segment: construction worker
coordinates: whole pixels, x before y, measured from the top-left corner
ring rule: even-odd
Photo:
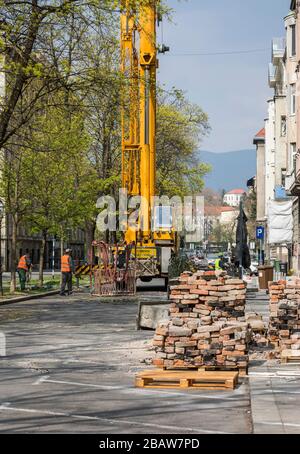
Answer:
[[[29,254],[24,254],[19,260],[17,271],[19,275],[20,285],[20,290],[22,291],[26,290],[25,289],[27,274],[29,271],[31,267],[31,262]]]
[[[224,258],[223,254],[219,254],[219,258],[215,261],[215,270],[218,271],[222,271],[224,266]]]
[[[74,266],[73,261],[71,256],[72,250],[70,249],[66,249],[65,253],[61,258],[61,264],[62,282],[60,294],[61,296],[65,296],[65,290],[66,284],[68,289],[67,293],[68,295],[72,294],[72,274],[74,271]]]

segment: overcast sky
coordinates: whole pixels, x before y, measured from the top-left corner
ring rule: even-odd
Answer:
[[[189,99],[198,104],[209,114],[212,131],[209,138],[204,140],[201,148],[210,151],[221,152],[252,148],[253,136],[263,125],[263,121],[266,115],[266,101],[273,93],[268,87],[268,66],[271,56],[271,38],[284,36],[284,28],[283,17],[289,13],[290,0],[166,0],[175,11],[171,23],[164,21],[163,30],[165,44],[171,47],[170,53],[160,57],[159,81],[169,87],[175,86],[185,90]],[[185,54],[249,51],[262,50],[258,52],[226,55],[190,56]],[[161,41],[161,28],[158,37]]]

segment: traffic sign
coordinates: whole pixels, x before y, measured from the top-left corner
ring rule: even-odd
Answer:
[[[263,227],[257,227],[256,230],[256,238],[259,240],[263,240],[265,235],[265,228]]]

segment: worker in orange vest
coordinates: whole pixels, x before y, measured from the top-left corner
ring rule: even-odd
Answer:
[[[26,278],[26,276],[29,271],[31,266],[31,262],[29,254],[25,254],[27,255],[23,255],[19,260],[17,271],[19,275],[20,285],[20,290],[23,291],[25,290]]]
[[[62,282],[60,294],[61,296],[65,296],[65,292],[66,284],[68,289],[67,293],[69,296],[72,292],[72,274],[74,270],[74,268],[73,261],[71,256],[72,250],[70,249],[66,249],[65,253],[61,258],[61,264]]]

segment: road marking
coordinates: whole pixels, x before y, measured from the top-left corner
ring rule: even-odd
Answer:
[[[63,384],[75,386],[90,387],[98,389],[109,390],[121,390],[122,388],[118,386],[100,385],[85,383],[72,382],[68,381],[58,380],[53,380],[48,377],[50,376],[45,376],[38,379],[38,380],[33,383],[33,385],[37,385],[47,382],[45,383]]]
[[[2,403],[0,407],[0,412],[3,408],[3,410],[8,408],[10,405],[10,403],[9,402],[6,402]]]
[[[109,390],[117,390],[124,393],[130,393],[141,394],[141,390],[134,388],[125,388],[120,386],[100,385],[93,384],[87,383],[83,383],[60,380],[54,380],[50,379],[50,376],[45,376],[40,378],[33,383],[34,386],[39,385],[45,383],[49,383],[67,385],[83,387],[91,387],[96,389]],[[178,396],[191,397],[195,398],[195,395],[192,390],[190,393],[179,392],[158,390],[150,389],[144,389],[143,392],[147,392],[151,395],[155,393],[156,394],[164,394],[170,396]],[[234,400],[235,396],[231,397],[227,395],[202,395],[197,393],[196,397],[199,398],[209,399],[216,400]]]
[[[41,377],[34,382],[33,385],[36,386],[34,385],[39,385],[44,382],[50,377],[48,376],[43,376]]]
[[[275,372],[249,372],[248,376],[254,378],[282,378],[286,377],[287,378],[296,377],[300,377],[300,370],[299,372],[289,371],[279,371]]]
[[[26,408],[12,407],[10,403],[3,403],[0,407],[0,411],[20,412],[34,414],[38,414],[50,416],[58,416],[67,417],[75,419],[85,420],[90,421],[97,421],[113,425],[121,425],[146,427],[151,428],[160,429],[164,429],[174,431],[178,430],[179,426],[169,426],[149,423],[145,423],[134,421],[103,418],[94,416],[87,416],[55,411],[32,409]],[[215,434],[230,434],[229,432],[217,431],[201,429],[197,429],[186,427],[181,426],[180,430],[194,433]]]
[[[269,422],[259,422],[259,424],[268,425],[278,426],[295,427],[300,428],[300,424],[288,423],[277,423],[273,422],[275,423]]]

